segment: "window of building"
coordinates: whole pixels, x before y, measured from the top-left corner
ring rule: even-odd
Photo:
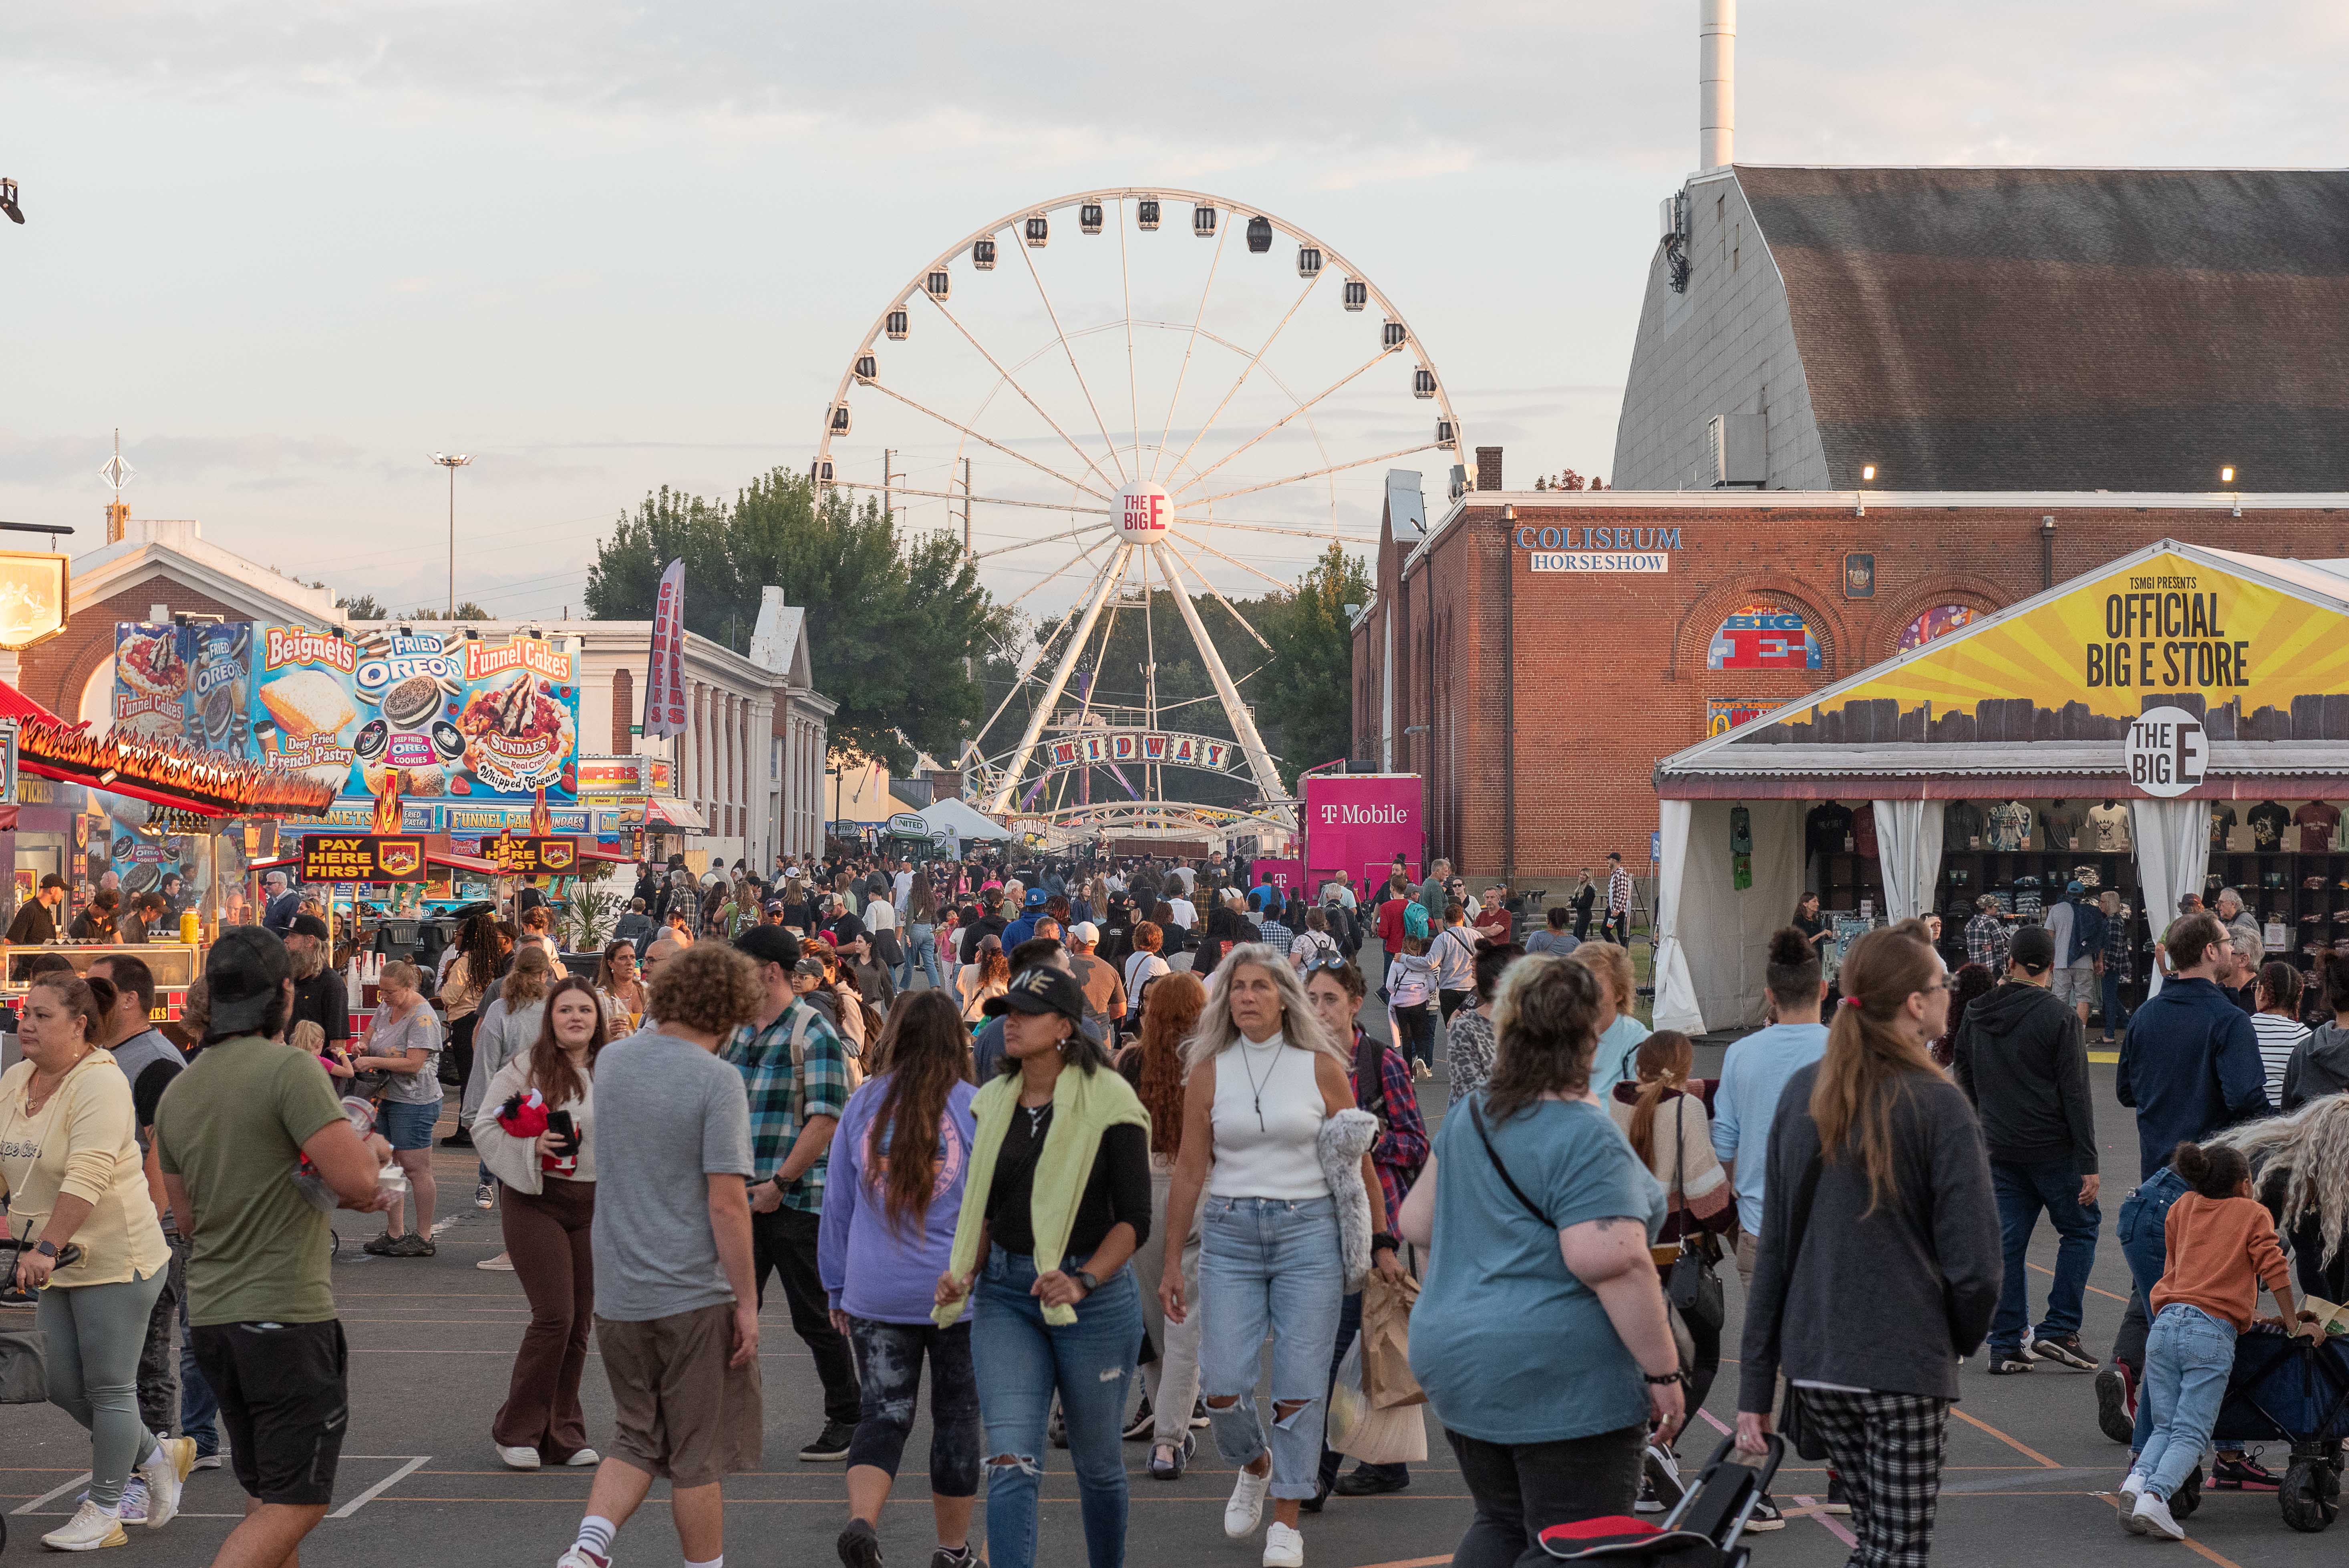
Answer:
[[[1715,631],[1707,651],[1708,670],[1818,669],[1822,665],[1821,645],[1798,609],[1757,601],[1733,611]]]
[[[1899,648],[1904,652],[1923,646],[1926,643],[1961,627],[1979,618],[1983,613],[1969,605],[1948,603],[1930,607],[1920,614],[1903,629],[1899,636]]]

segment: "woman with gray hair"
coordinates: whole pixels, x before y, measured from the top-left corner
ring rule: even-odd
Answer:
[[[1350,1275],[1367,1272],[1373,1248],[1395,1248],[1381,1189],[1369,1156],[1377,1121],[1355,1108],[1347,1055],[1320,1025],[1285,954],[1259,943],[1233,945],[1215,971],[1198,1026],[1186,1043],[1183,1137],[1164,1212],[1200,1214],[1199,1307],[1216,1331],[1201,1342],[1201,1387],[1220,1454],[1239,1471],[1223,1520],[1227,1537],[1243,1541],[1255,1532],[1268,1492],[1275,1505],[1262,1561],[1269,1568],[1302,1568],[1301,1505],[1316,1494],[1329,1368]],[[1271,1340],[1273,1418],[1268,1438],[1252,1397],[1267,1337]],[[1165,1270],[1159,1290],[1165,1318],[1180,1326],[1190,1310],[1180,1269]],[[1344,1237],[1344,1220],[1366,1214],[1373,1235]]]

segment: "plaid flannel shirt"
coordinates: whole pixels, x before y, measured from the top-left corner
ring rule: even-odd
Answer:
[[[1423,1169],[1433,1147],[1417,1100],[1411,1069],[1394,1050],[1382,1049],[1378,1059],[1385,1100],[1386,1126],[1372,1150],[1371,1160],[1384,1195],[1385,1212],[1373,1217],[1375,1230],[1391,1231],[1407,1191]],[[1361,1099],[1361,1087],[1350,1066],[1349,1076],[1359,1104]],[[1357,1025],[1354,1042],[1358,1048],[1364,1034]]]
[[[1607,910],[1611,914],[1627,913],[1630,908],[1633,890],[1632,880],[1628,869],[1619,864],[1611,869],[1609,881]]]
[[[2003,976],[2013,939],[2005,923],[1996,913],[1985,911],[1978,913],[1966,923],[1965,934],[1969,961],[1986,965],[1996,975]]]
[[[843,1115],[852,1089],[842,1039],[820,1012],[797,1000],[763,1030],[753,1024],[740,1026],[720,1054],[744,1078],[750,1106],[754,1170],[771,1176],[782,1165],[802,1131],[802,1122],[792,1058],[791,1036],[802,1014],[808,1018],[802,1054],[806,1118]],[[801,1177],[782,1189],[783,1207],[821,1213],[828,1157],[819,1157]]]
[[[2117,975],[2121,981],[2132,980],[2134,950],[2131,930],[2134,917],[2125,912],[2107,916],[2103,954],[2106,974]]]

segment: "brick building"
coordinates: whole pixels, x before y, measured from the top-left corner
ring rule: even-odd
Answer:
[[[1651,775],[1656,761],[1698,739],[2160,539],[2317,560],[2349,556],[2349,493],[2216,494],[2060,492],[1537,491],[1504,489],[1499,450],[1478,450],[1477,486],[1424,523],[1414,475],[1392,477],[1375,567],[1375,595],[1354,623],[1353,764],[1422,775],[1430,855],[1445,855],[1475,876],[1551,882],[1618,850],[1638,869],[1659,818]]]

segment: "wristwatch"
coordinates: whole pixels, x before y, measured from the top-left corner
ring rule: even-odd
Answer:
[[[780,1170],[767,1180],[779,1194],[786,1191],[789,1184]]]
[[[38,1242],[34,1249],[37,1253],[54,1260],[58,1254],[58,1249],[56,1244],[44,1239]]]
[[[1094,1293],[1099,1287],[1099,1282],[1090,1272],[1081,1269],[1070,1272],[1069,1276],[1082,1286],[1087,1295]]]

